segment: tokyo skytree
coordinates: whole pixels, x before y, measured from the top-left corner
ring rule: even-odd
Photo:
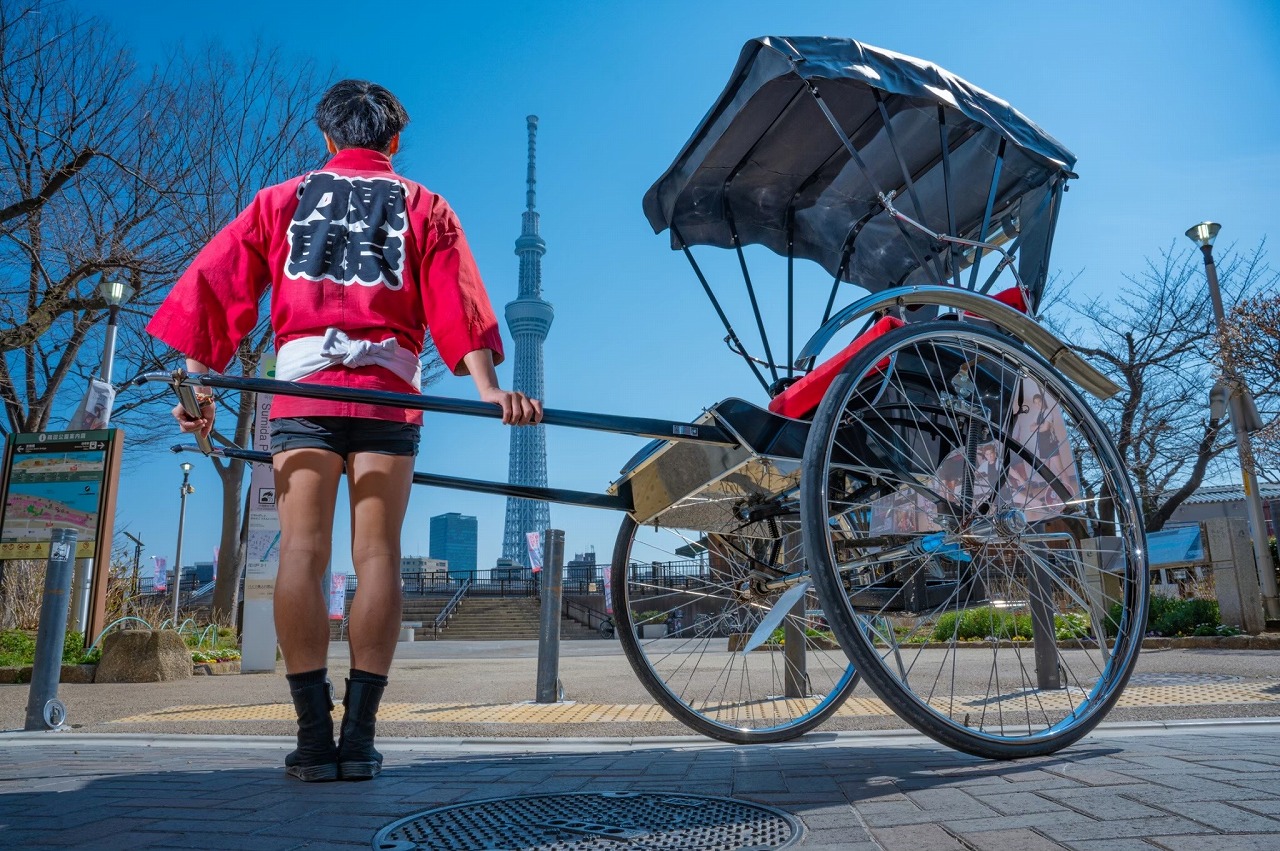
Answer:
[[[536,211],[536,179],[535,160],[537,116],[527,116],[528,150],[526,209],[522,215],[522,229],[514,250],[519,258],[519,286],[517,299],[505,305],[505,314],[508,327],[515,344],[513,389],[525,393],[528,397],[545,400],[543,345],[554,317],[553,306],[541,298],[541,259],[545,251],[545,241],[539,236],[539,215]],[[549,525],[549,505],[547,501],[507,498],[502,555],[520,565],[529,566],[526,532],[544,532]],[[547,486],[545,426],[537,425],[512,428],[509,461],[509,482],[513,484]]]

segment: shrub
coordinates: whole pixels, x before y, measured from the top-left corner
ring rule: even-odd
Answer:
[[[69,631],[65,635],[62,659],[63,664],[79,664],[84,656],[84,633]]]
[[[1178,599],[1154,594],[1150,599],[1147,622],[1143,633],[1169,637],[1196,635],[1214,635],[1239,634],[1238,630],[1228,633],[1219,630],[1222,628],[1218,604],[1215,600],[1200,598]],[[1121,604],[1117,602],[1110,607],[1106,627],[1108,636],[1113,637],[1118,633],[1117,626],[1121,612]],[[1203,626],[1206,631],[1199,631]]]
[[[668,620],[668,613],[655,610],[650,610],[637,613],[633,611],[632,615],[633,624],[637,625],[654,624],[665,624]]]
[[[19,630],[5,630],[0,632],[0,664],[7,665],[14,665],[29,664],[34,657],[35,640],[27,633]]]
[[[933,641],[950,641],[954,637],[964,640],[981,640],[991,638],[1010,639],[1032,635],[1031,619],[1029,615],[1021,615],[988,607],[967,609],[961,612],[945,612],[934,624]]]

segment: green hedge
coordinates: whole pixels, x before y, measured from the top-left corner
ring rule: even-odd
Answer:
[[[35,640],[30,634],[19,630],[0,631],[0,666],[15,667],[33,665],[35,652]],[[81,632],[68,631],[65,636],[62,660],[64,664],[79,664],[86,661],[95,661],[100,652],[96,649],[91,655],[96,658],[87,658],[84,649],[84,636]]]
[[[1177,599],[1159,595],[1151,595],[1144,633],[1167,637],[1238,634],[1238,631],[1221,623],[1218,601],[1201,598]],[[1110,607],[1107,627],[1109,635],[1114,636],[1118,631],[1116,627],[1121,616],[1121,604],[1117,602]]]

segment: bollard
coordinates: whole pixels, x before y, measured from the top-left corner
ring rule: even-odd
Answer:
[[[75,529],[52,529],[43,600],[37,633],[33,670],[24,729],[28,731],[60,728],[66,719],[66,708],[57,697],[69,608],[69,596],[77,539]]]
[[[564,543],[564,530],[549,529],[544,532],[544,556],[541,574],[541,612],[538,657],[536,703],[557,703],[561,697],[558,675],[560,621],[561,617]]]

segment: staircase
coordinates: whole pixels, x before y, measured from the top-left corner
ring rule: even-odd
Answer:
[[[462,602],[446,629],[441,632],[440,639],[448,640],[535,640],[539,637],[540,621],[540,600],[532,597],[508,598],[487,598],[480,596],[470,596]],[[561,640],[596,639],[602,636],[574,620],[561,617],[560,636]],[[405,620],[418,620],[417,616],[410,619],[406,614]],[[426,629],[426,637],[430,638],[430,630]]]
[[[535,640],[539,637],[540,623],[540,601],[535,597],[492,598],[472,595],[464,599],[438,638],[452,640]],[[415,629],[415,642],[433,639],[433,623],[450,598],[442,596],[426,597],[405,597],[403,604],[402,622],[418,622],[424,625]],[[561,640],[596,639],[602,638],[596,631],[570,618],[562,617],[560,633]],[[339,639],[340,622],[330,620],[330,636],[333,641]]]

